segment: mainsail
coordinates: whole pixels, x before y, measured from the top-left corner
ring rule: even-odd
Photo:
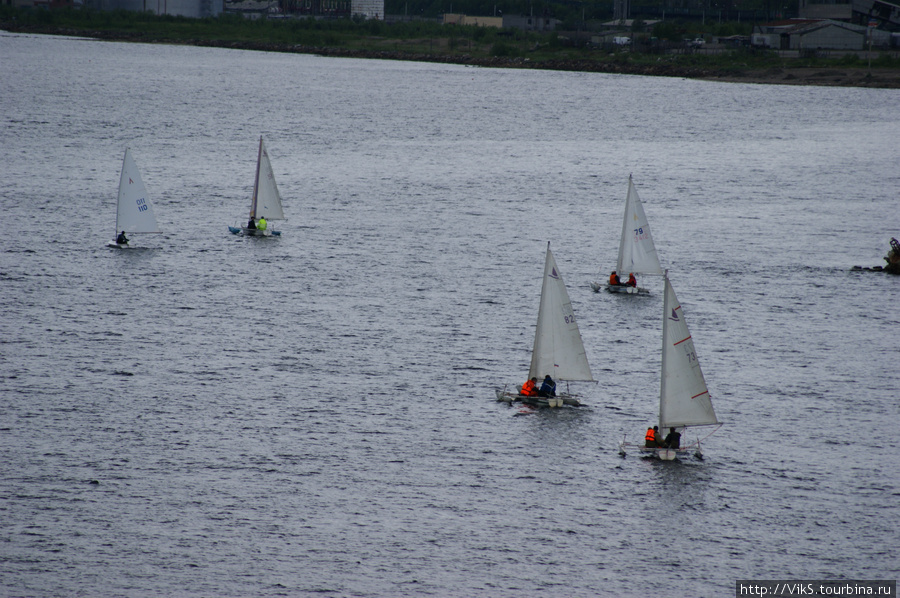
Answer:
[[[682,310],[669,280],[665,276],[665,294],[663,308],[663,326],[662,369],[660,394],[659,427],[661,432],[676,427],[719,424],[711,400]]]
[[[160,233],[153,207],[143,183],[138,168],[131,155],[130,149],[126,149],[121,172],[117,202],[116,232],[137,233]]]
[[[629,174],[628,190],[616,270],[620,276],[626,276],[630,273],[663,275],[663,273],[651,234],[648,221],[644,212],[641,201],[632,180]]]
[[[547,374],[555,379],[566,380],[593,381],[582,340],[568,294],[561,275],[557,267],[548,243],[546,255],[540,304],[529,375],[540,380]]]
[[[255,183],[250,212],[250,218],[257,218],[264,217],[268,220],[284,220],[281,197],[275,181],[274,174],[262,137],[260,137],[259,152]]]

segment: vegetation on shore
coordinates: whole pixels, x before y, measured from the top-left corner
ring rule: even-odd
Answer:
[[[214,18],[194,19],[124,11],[64,10],[28,10],[2,6],[0,10],[0,29],[11,31],[68,35],[137,42],[186,44],[340,56],[373,57],[482,65],[712,78],[717,77],[738,77],[751,72],[770,72],[801,67],[820,69],[862,67],[873,69],[900,69],[900,59],[885,54],[867,64],[853,54],[837,58],[816,57],[784,58],[773,52],[737,49],[715,54],[692,52],[662,53],[648,45],[638,52],[640,46],[625,51],[574,43],[557,32],[543,33],[470,26],[444,26],[433,21],[419,20],[401,23],[344,19],[329,20],[308,18],[267,20],[249,20],[237,15],[225,14]],[[746,24],[717,24],[702,32],[696,30],[697,23],[664,22],[643,35],[678,42],[685,36],[721,35],[750,29]]]

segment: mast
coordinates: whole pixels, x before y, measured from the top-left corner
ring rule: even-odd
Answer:
[[[556,264],[548,243],[547,248],[540,303],[533,348],[529,376],[541,378],[548,374],[555,379],[571,381],[593,381],[592,376],[575,316],[562,276]]]
[[[250,219],[255,218],[256,212],[258,194],[260,170],[262,154],[263,142],[262,136],[260,136],[259,145],[257,166],[255,178],[254,188],[251,205],[250,214]]]
[[[153,206],[142,180],[139,169],[134,160],[129,147],[125,150],[117,197],[116,220],[116,233],[123,231],[130,233],[156,233],[160,232],[155,216]]]
[[[628,216],[631,212],[632,189],[633,183],[631,174],[629,174],[628,189],[626,199],[625,214],[624,212],[622,231],[620,238],[620,244],[618,254],[616,270],[621,277],[624,271],[623,261],[626,245],[628,241],[629,221]]]
[[[660,434],[664,433],[663,427],[664,421],[664,404],[666,388],[666,350],[668,338],[666,319],[669,311],[668,299],[669,295],[667,287],[669,283],[667,278],[668,270],[664,272],[664,291],[663,314],[662,339],[661,374],[660,387],[659,412],[659,430]]]
[[[126,147],[121,169],[119,186],[117,194],[116,227],[114,233],[116,235],[123,229],[119,229],[121,213],[122,211],[120,207],[125,186],[125,181],[127,177],[127,173],[126,173],[130,148]]]
[[[719,424],[717,419],[694,345],[685,317],[671,283],[666,276],[665,281],[663,344],[660,391],[660,428],[679,428]]]
[[[617,271],[621,277],[627,273],[662,275],[663,273],[652,237],[649,224],[631,175],[629,175],[628,189],[617,263]]]

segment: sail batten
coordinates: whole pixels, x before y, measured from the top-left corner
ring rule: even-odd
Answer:
[[[662,275],[663,273],[652,237],[648,221],[643,209],[641,200],[633,183],[631,175],[629,177],[628,190],[616,270],[621,276],[627,273]]]
[[[555,380],[582,381],[593,381],[582,339],[565,285],[548,244],[543,278],[540,304],[529,373],[529,378],[534,377],[541,379],[548,374]]]
[[[118,191],[117,201],[116,232],[124,231],[129,234],[140,233],[160,233],[152,203],[149,198],[138,168],[131,154],[130,149],[127,148],[124,156]]]
[[[660,391],[659,426],[661,430],[691,426],[711,425],[719,423],[714,410],[709,393],[682,310],[668,277],[665,278],[662,360]],[[675,342],[670,341],[671,337],[681,339]]]

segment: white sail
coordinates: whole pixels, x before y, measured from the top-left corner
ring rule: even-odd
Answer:
[[[116,224],[116,232],[137,233],[156,233],[160,232],[155,216],[153,206],[148,196],[140,175],[138,168],[131,155],[130,150],[126,148],[121,174],[118,192]]]
[[[671,427],[695,426],[717,424],[718,422],[682,310],[670,282],[666,276],[665,287],[663,330],[662,365],[660,396],[659,429],[664,433]]]
[[[639,197],[630,175],[629,177],[627,198],[619,249],[616,272],[624,281],[629,273],[662,275],[663,273],[651,234],[648,222]]]
[[[582,340],[568,294],[564,282],[555,262],[548,242],[539,311],[529,374],[529,378],[536,377],[539,381],[546,375],[550,375],[553,379],[589,381],[593,380]]]
[[[251,203],[250,218],[257,218],[264,217],[268,220],[284,220],[281,197],[276,184],[271,164],[262,137],[260,137],[259,153],[253,197]]]

